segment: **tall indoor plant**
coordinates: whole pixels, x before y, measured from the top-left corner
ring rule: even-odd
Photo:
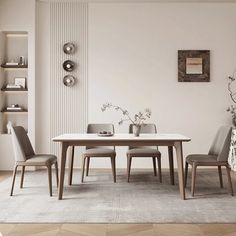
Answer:
[[[236,104],[236,92],[233,91],[232,87],[233,83],[235,80],[235,76],[236,70],[235,70],[232,76],[228,76],[228,89],[231,100],[234,104]],[[236,126],[236,105],[231,105],[231,106],[227,108],[227,111],[231,113],[232,119],[232,124],[233,124],[235,128]]]
[[[232,170],[236,171],[236,128],[235,130],[236,126],[236,92],[234,92],[232,86],[236,79],[235,80],[235,75],[236,71],[235,69],[232,76],[228,76],[228,89],[231,100],[233,103],[234,104],[227,108],[227,111],[231,113],[232,119],[232,123],[234,127],[233,131],[232,132],[231,142],[229,154],[228,158],[228,162]]]

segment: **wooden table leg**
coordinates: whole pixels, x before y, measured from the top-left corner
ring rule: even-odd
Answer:
[[[179,188],[180,194],[183,200],[185,200],[185,194],[184,181],[184,177],[183,160],[182,143],[183,142],[175,142],[174,144],[176,151],[177,162],[178,172]]]
[[[71,160],[69,169],[69,173],[68,184],[71,185],[72,185],[73,170],[74,158],[74,151],[75,147],[73,145],[72,147]]]
[[[176,184],[174,182],[174,169],[173,154],[173,146],[168,146],[169,163],[170,176],[171,184],[172,185]]]
[[[61,151],[61,155],[60,172],[59,182],[58,195],[58,199],[60,200],[62,199],[64,184],[65,169],[66,159],[66,155],[68,147],[68,144],[64,142],[62,142],[61,149],[62,147]]]

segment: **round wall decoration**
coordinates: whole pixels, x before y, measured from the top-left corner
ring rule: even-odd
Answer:
[[[63,49],[64,53],[69,54],[73,54],[74,53],[76,48],[75,45],[75,44],[68,42],[69,43],[65,43],[63,46]]]
[[[75,63],[74,62],[70,60],[66,60],[65,62],[64,60],[63,66],[64,70],[69,72],[73,71],[75,67]]]
[[[71,75],[67,75],[65,76],[64,76],[63,80],[63,84],[68,87],[70,87],[74,86],[74,85],[76,81],[75,77]]]

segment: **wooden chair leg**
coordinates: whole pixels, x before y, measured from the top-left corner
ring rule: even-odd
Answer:
[[[90,157],[87,157],[86,171],[86,176],[88,176],[89,172],[90,161]]]
[[[23,188],[24,176],[25,170],[25,166],[22,166],[21,177],[20,188]]]
[[[221,166],[218,166],[218,170],[220,185],[220,187],[223,188],[223,184],[222,173]]]
[[[156,157],[152,157],[153,163],[154,176],[158,175],[157,174],[156,165]]]
[[[159,180],[161,184],[162,182],[162,177],[161,164],[161,158],[159,158],[161,157],[157,158],[158,164],[158,168]]]
[[[112,168],[113,180],[115,184],[116,182],[116,170],[115,159],[116,161],[115,156],[114,156],[112,157],[111,158],[111,164]]]
[[[196,174],[197,164],[194,162],[192,166],[192,178],[191,191],[191,195],[194,196],[195,188],[196,178]]]
[[[189,165],[186,161],[185,164],[185,181],[184,185],[185,183],[185,189],[187,185],[188,171],[188,165]]]
[[[48,176],[49,190],[50,196],[52,196],[52,178],[51,169],[51,165],[49,166],[47,166],[48,172]]]
[[[173,153],[173,146],[168,146],[169,163],[170,177],[171,185],[174,185],[175,184],[174,175],[174,168]]]
[[[128,183],[130,179],[131,165],[132,161],[132,157],[127,156],[127,181]]]
[[[69,183],[67,184],[72,185],[73,171],[74,157],[74,151],[75,147],[73,146],[72,145],[72,149],[71,160],[69,170],[69,180],[68,178],[69,182],[68,180]]]
[[[84,181],[84,175],[85,167],[86,157],[82,157],[82,166],[81,179],[82,184]]]
[[[59,183],[58,170],[58,164],[56,161],[54,165],[55,165],[55,168],[56,178],[57,188]]]
[[[18,166],[16,165],[13,172],[13,177],[11,191],[10,196],[13,196],[13,193],[15,181],[17,170]]]
[[[228,181],[228,185],[229,191],[232,196],[234,195],[233,190],[232,182],[230,172],[230,168],[228,165],[226,166]]]

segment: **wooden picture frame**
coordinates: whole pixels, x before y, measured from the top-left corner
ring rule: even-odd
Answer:
[[[210,51],[208,50],[178,50],[178,82],[210,82]]]

